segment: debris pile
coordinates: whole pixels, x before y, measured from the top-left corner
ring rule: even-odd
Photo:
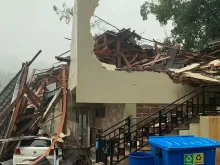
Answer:
[[[216,41],[209,42],[203,50],[198,53],[197,58],[198,58],[202,59],[197,61],[192,61],[189,65],[181,69],[171,69],[168,73],[170,77],[173,81],[177,83],[188,84],[211,84],[220,83],[220,61],[218,56],[220,51],[220,41],[216,39]]]
[[[180,83],[187,84],[199,84],[216,83],[220,83],[220,60],[215,60],[208,63],[194,63],[184,68],[175,70],[172,70],[172,72],[168,72],[169,75],[172,80],[177,83],[182,82]]]
[[[67,65],[61,65],[44,70],[33,70],[30,76],[28,76],[29,68],[31,64],[37,57],[41,52],[40,50],[30,62],[26,62],[21,69],[0,93],[0,138],[5,139],[3,144],[0,141],[0,161],[10,159],[13,154],[14,148],[16,145],[17,141],[11,143],[9,138],[14,138],[29,135],[38,135],[40,127],[39,125],[46,121],[52,110],[57,103],[56,101],[61,98],[62,94],[61,90],[64,91],[67,83],[67,75],[68,69]],[[66,77],[63,81],[64,73]]]
[[[176,83],[192,83],[200,84],[204,82],[219,82],[218,78],[218,63],[219,61],[216,55],[220,52],[220,41],[209,43],[208,47],[200,52],[192,52],[181,50],[180,45],[168,46],[163,44],[159,42],[153,40],[149,40],[142,37],[133,31],[129,29],[122,29],[117,32],[107,31],[99,36],[95,37],[94,53],[101,63],[113,65],[117,68],[114,70],[141,71],[146,71],[163,72],[168,74],[172,80]],[[142,40],[153,42],[153,46],[145,44],[141,44]]]

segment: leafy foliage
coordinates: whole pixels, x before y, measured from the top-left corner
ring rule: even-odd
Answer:
[[[184,48],[189,50],[195,48],[201,48],[207,41],[216,39],[220,37],[220,0],[152,0],[152,2],[147,1],[141,6],[140,13],[143,18],[143,20],[147,20],[149,14],[155,15],[157,19],[162,25],[166,25],[169,21],[173,21],[173,29],[171,30],[172,38],[173,42],[177,42],[183,44]]]
[[[63,9],[59,9],[58,7],[54,5],[53,8],[53,9],[60,18],[60,22],[61,20],[62,22],[63,18],[68,25],[70,23],[73,16],[73,8],[69,8],[66,3],[63,3],[62,6]]]
[[[65,2],[64,4],[63,2],[61,10],[59,7],[58,7],[54,5],[53,8],[53,9],[60,18],[60,21],[63,21],[64,20],[66,24],[70,24],[71,21],[74,15],[74,12],[72,7],[68,7],[68,6]],[[95,30],[96,31],[96,35],[97,35],[102,32],[107,30],[106,25],[107,25],[109,24],[97,16],[93,16],[92,20],[90,24],[91,29]]]

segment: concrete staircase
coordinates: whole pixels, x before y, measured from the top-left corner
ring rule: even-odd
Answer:
[[[210,117],[206,117],[212,114],[219,115],[219,111],[217,107],[220,105],[220,101],[218,97],[219,93],[216,89],[212,90],[212,86],[209,88],[205,86],[201,86],[191,92],[168,105],[164,106],[163,108],[151,115],[139,121],[135,124],[131,126],[124,124],[113,130],[110,134],[104,135],[99,135],[99,141],[106,141],[106,147],[102,150],[98,150],[97,159],[99,160],[101,153],[105,155],[103,163],[112,165],[121,164],[126,164],[129,153],[136,152],[145,151],[149,151],[150,149],[148,141],[149,136],[156,136],[179,135],[192,135],[208,137],[210,133],[213,137],[209,137],[216,140],[220,139],[220,133],[216,135],[216,131],[212,127],[219,125],[219,128],[215,128],[220,130],[220,120],[213,119],[209,121]],[[213,96],[212,101],[210,101],[210,96]],[[208,133],[207,130],[212,130]],[[129,145],[130,143],[136,145]],[[105,150],[109,152],[103,152]]]

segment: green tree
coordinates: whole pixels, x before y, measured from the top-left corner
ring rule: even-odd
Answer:
[[[53,9],[59,17],[60,19],[60,21],[64,21],[63,20],[67,23],[65,24],[70,24],[71,21],[74,15],[73,7],[69,7],[66,3],[63,3],[62,6],[62,8],[60,8],[54,5],[53,8]],[[108,30],[110,25],[114,30],[118,28],[116,27],[115,27],[106,21],[97,16],[94,15],[90,24],[91,28],[91,29],[96,31],[96,35],[97,34],[101,33],[107,30],[107,28]],[[108,25],[108,29],[107,27]]]
[[[173,21],[173,28],[171,32],[173,42],[177,42],[183,44],[184,48],[188,50],[195,48],[202,48],[207,41],[216,39],[220,38],[220,0],[152,0],[151,2],[147,1],[141,6],[140,13],[143,18],[143,20],[147,20],[149,14],[155,15],[157,20],[163,25],[167,25],[168,21]]]
[[[53,9],[60,18],[60,21],[65,20],[65,21],[68,25],[70,23],[73,16],[73,8],[68,7],[66,3],[63,3],[62,5],[62,9],[61,9],[58,7],[54,5],[53,8]]]

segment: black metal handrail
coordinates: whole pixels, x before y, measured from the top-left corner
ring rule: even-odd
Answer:
[[[209,95],[204,95],[207,94],[213,93],[216,100],[216,93],[220,93],[215,90],[206,91],[207,87],[219,87],[219,85],[211,85],[207,86],[202,84],[201,86],[188,93],[182,97],[167,105],[162,108],[158,111],[143,119],[130,127],[125,128],[124,125],[128,124],[127,123],[121,126],[107,134],[108,135],[114,132],[114,136],[109,138],[107,142],[110,142],[110,147],[108,150],[110,154],[110,164],[114,165],[129,157],[125,155],[125,148],[127,143],[130,143],[130,153],[135,152],[139,150],[148,145],[148,140],[149,136],[159,135],[163,135],[168,133],[186,122],[199,115],[205,115],[211,112],[213,107],[216,107],[216,101],[212,106],[208,100],[209,109],[206,109],[206,101]],[[111,127],[111,129],[127,120],[125,119]],[[122,131],[117,132],[117,135],[115,134],[117,129],[118,130],[123,127]],[[117,160],[115,162],[113,159],[114,156],[117,156]],[[215,113],[219,112],[215,108]],[[124,156],[119,159],[119,155]],[[131,151],[133,147],[135,150]],[[107,159],[107,152],[105,156]],[[133,129],[131,133],[132,127]]]
[[[118,140],[119,141],[121,141],[126,138],[126,137],[131,135],[136,132],[136,131],[142,129],[140,128],[145,128],[145,126],[146,126],[153,121],[159,119],[160,117],[159,116],[151,120],[147,123],[146,123],[140,127],[133,131],[128,134],[125,135],[125,136]],[[164,116],[163,115],[170,112],[174,110],[185,103],[186,102],[188,101],[184,101],[184,102],[180,104],[175,107],[174,107],[168,111],[160,115]],[[187,100],[190,100],[200,95],[201,94],[203,93],[201,92],[192,97]],[[117,137],[117,136],[118,135],[114,136]]]
[[[124,124],[112,131],[104,135],[101,135],[102,138],[104,138],[110,135],[115,132],[117,131],[115,130],[117,130],[129,124],[128,123],[128,122]]]
[[[119,125],[129,119],[131,118],[129,117],[127,117],[127,118],[121,121],[114,125],[102,132],[100,133],[102,134],[106,132]],[[114,132],[114,131],[113,130],[113,132]]]
[[[204,86],[205,85],[201,85],[201,86],[197,88],[185,95],[171,103],[165,106],[161,109],[150,115],[143,119],[137,123],[133,125],[129,128],[124,130],[124,134],[125,133],[132,128],[136,127],[137,126],[143,122],[159,113],[165,109],[171,106],[172,105],[173,105],[182,99],[199,90],[200,88],[201,90]],[[115,137],[119,136],[121,133],[116,135],[115,136]]]
[[[118,139],[118,141],[122,141],[123,140],[128,136],[132,135],[132,134],[137,132],[139,130],[146,127],[144,126],[148,126],[147,125],[155,120],[159,119],[160,117],[159,116],[151,120],[147,123],[146,123],[140,127],[135,130],[134,130],[131,132],[125,135],[120,139]],[[186,102],[188,101],[184,101],[184,102],[180,104],[175,107],[174,107],[168,111],[160,115],[164,116],[163,115],[170,112],[174,110],[185,103]],[[201,92],[192,97],[187,100],[190,100],[198,96],[204,92]],[[119,143],[119,145],[123,144],[124,143]],[[119,136],[119,134],[115,136],[115,137]],[[121,132],[120,134],[122,134]]]
[[[98,138],[99,139],[95,139],[99,142],[101,142],[101,140],[107,138],[105,137],[109,136],[109,139],[111,142],[110,138],[111,140],[111,135],[113,132],[115,137],[115,133],[121,129],[121,128],[125,128],[126,125],[129,129],[130,125],[130,122],[131,116],[130,116],[125,119],[121,121],[116,124],[115,124],[109,128],[102,132],[97,134]],[[99,159],[100,153],[99,148],[97,153],[96,151],[96,162],[100,162],[100,157]],[[109,131],[111,132],[108,132]]]
[[[140,130],[143,134],[143,130],[147,127],[148,129],[152,123],[154,125],[152,125],[155,135],[155,125],[156,121],[160,121],[158,122],[161,123],[161,117],[165,115],[167,118],[168,116],[168,114],[173,114],[177,111],[179,107],[185,105],[186,102],[192,100],[192,104],[194,100],[196,97],[199,101],[200,96],[203,95],[204,91],[197,93],[193,96],[184,101],[178,105],[168,110],[169,111],[162,112],[162,108],[161,110],[157,117],[149,121],[140,127],[136,128],[136,129],[120,138],[120,134],[119,137],[119,138],[112,146],[111,144],[110,150],[113,151],[118,148],[120,148],[120,145],[124,144],[125,146],[125,141],[127,136],[132,136],[130,135],[134,134],[136,135],[135,142],[136,140],[135,152],[141,149],[149,144],[147,140],[144,145],[144,135],[142,134],[139,137],[138,133]],[[172,118],[170,122],[171,122],[170,128],[164,132],[161,132],[161,124],[159,124],[159,134],[162,135],[169,133],[171,131],[187,121],[197,116],[201,111],[202,110],[198,108],[196,112],[194,113],[191,112],[194,112],[193,108],[190,113],[188,110],[188,106],[187,109],[187,115],[186,119],[182,114],[181,117],[181,123],[176,123],[176,125],[172,125]],[[118,152],[117,159],[113,164],[113,158],[111,158],[115,155],[110,155],[110,164],[114,165],[120,162],[128,157],[129,156],[124,155],[123,157],[119,159],[119,154]],[[131,149],[132,141],[130,141],[130,152],[131,154]],[[137,141],[141,141],[140,146],[137,145]],[[169,122],[167,119],[165,122],[166,126]],[[115,137],[110,140],[113,141],[114,141],[117,136],[115,136]],[[199,104],[200,105],[198,101],[196,103],[199,108]],[[183,110],[183,107],[181,107],[181,110]],[[192,113],[191,115],[191,117],[189,114]],[[140,139],[140,140],[137,139],[141,138]],[[204,101],[203,99],[202,102]],[[148,132],[149,134],[149,129]]]

